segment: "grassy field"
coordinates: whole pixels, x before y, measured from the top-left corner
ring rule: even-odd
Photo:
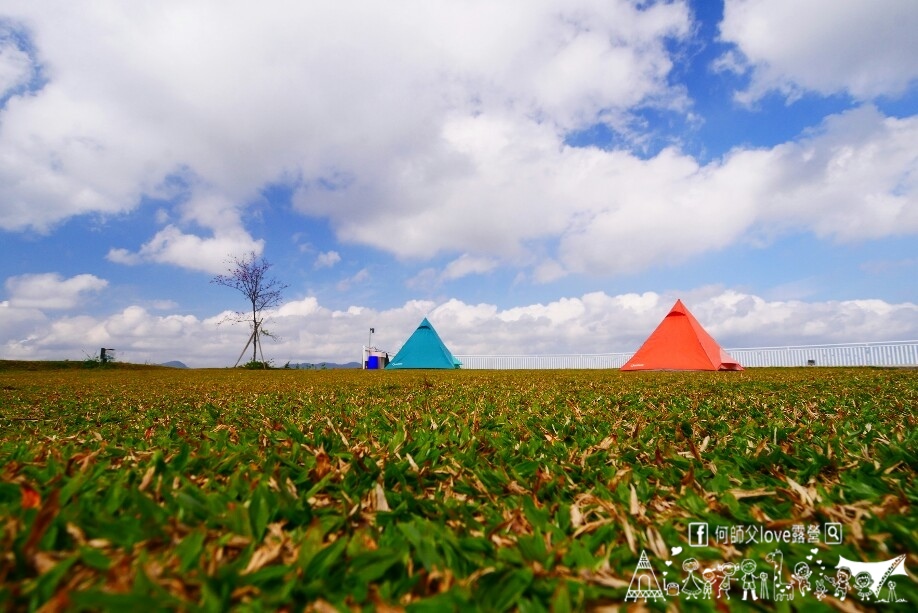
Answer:
[[[918,570],[918,416],[918,372],[868,369],[756,369],[738,373],[621,373],[617,371],[466,371],[426,372],[181,370],[127,368],[30,370],[8,365],[0,371],[0,608],[60,610],[136,609],[249,610],[356,609],[436,611],[468,609],[575,610],[623,604],[642,552],[664,590],[673,582],[684,591],[646,602],[648,609],[737,607],[740,578],[734,576],[732,600],[691,598],[693,570],[752,559],[761,571],[774,571],[766,557],[777,544],[716,538],[718,528],[805,533],[805,542],[778,543],[785,560],[778,581],[790,583],[795,564],[808,559],[815,590],[780,608],[857,610],[862,605],[853,582],[847,600],[815,597],[816,578],[835,577],[838,560],[879,561],[906,554],[905,569]],[[915,575],[897,578],[896,596],[918,603]],[[843,527],[839,546],[808,532],[837,521]],[[710,529],[708,543],[693,547],[688,524],[704,522]],[[775,593],[751,607],[772,610]]]

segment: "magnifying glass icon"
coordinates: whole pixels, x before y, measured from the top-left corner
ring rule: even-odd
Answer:
[[[826,544],[841,544],[841,528],[839,524],[835,523],[826,525]]]

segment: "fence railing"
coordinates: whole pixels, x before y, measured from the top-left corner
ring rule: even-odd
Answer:
[[[538,355],[459,355],[455,356],[462,362],[462,368],[471,369],[600,369],[621,368],[633,353],[613,353],[611,354],[572,354]]]
[[[884,366],[888,367],[903,366],[918,366],[918,341],[883,342],[773,347],[731,349],[727,351],[741,364],[750,367],[765,366]]]
[[[841,344],[787,346],[727,349],[728,353],[745,367],[845,366],[918,366],[918,340],[907,341],[872,342]],[[621,368],[633,354],[632,352],[597,354],[513,355],[457,355],[465,369],[602,369]]]

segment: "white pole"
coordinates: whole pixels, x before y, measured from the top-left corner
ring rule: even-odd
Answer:
[[[267,365],[264,358],[263,353],[263,345],[259,340],[258,348],[260,356],[262,361],[263,369],[267,369]]]
[[[238,366],[239,361],[241,361],[243,355],[244,355],[252,341],[255,335],[255,332],[253,331],[239,357],[234,365],[234,368]]]

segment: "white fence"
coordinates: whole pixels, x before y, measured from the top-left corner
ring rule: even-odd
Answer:
[[[918,366],[918,340],[882,342],[726,349],[728,353],[745,367],[843,366]],[[457,355],[464,369],[604,369],[621,368],[634,353],[590,354],[524,355]]]
[[[734,349],[728,350],[731,356],[744,366],[754,367],[761,366],[884,366],[888,367],[901,366],[918,366],[918,341],[896,341],[889,342],[773,347]]]
[[[613,353],[611,354],[568,354],[546,355],[457,355],[464,369],[600,369],[621,368],[633,353]]]

